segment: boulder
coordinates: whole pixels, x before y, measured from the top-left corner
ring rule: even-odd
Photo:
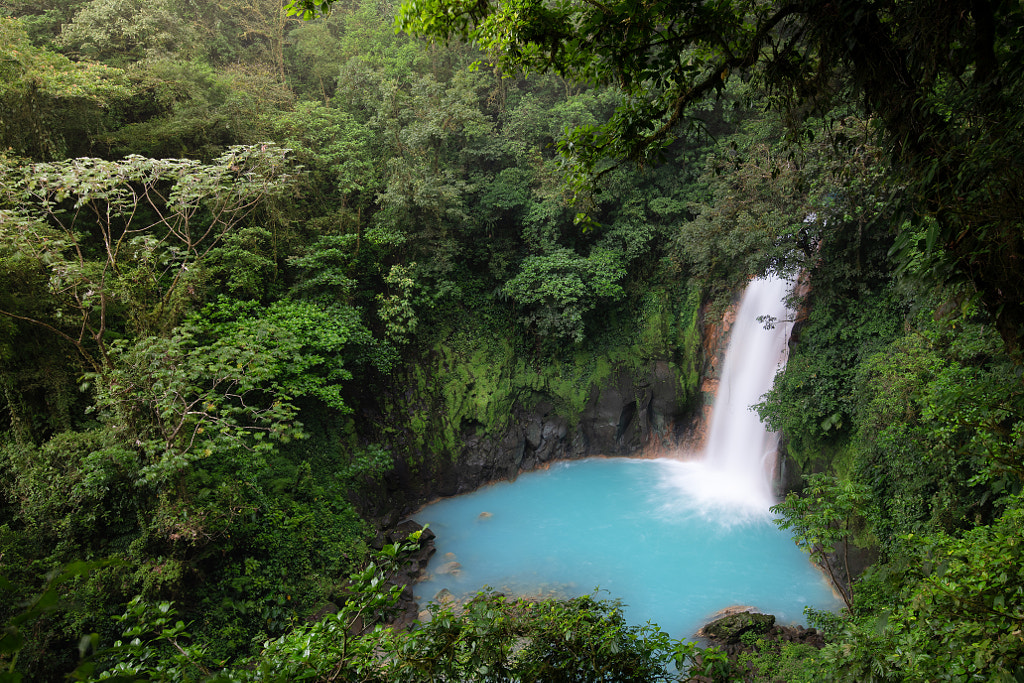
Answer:
[[[717,643],[729,645],[739,643],[741,635],[751,632],[761,634],[766,634],[771,631],[775,623],[775,616],[753,612],[739,612],[724,616],[707,624],[697,634]]]
[[[443,564],[436,568],[434,573],[444,575],[458,576],[461,572],[461,564],[456,561],[451,561]]]

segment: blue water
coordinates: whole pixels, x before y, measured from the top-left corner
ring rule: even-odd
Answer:
[[[838,602],[821,574],[795,546],[788,534],[777,529],[767,511],[758,514],[694,502],[686,490],[701,480],[703,463],[670,460],[600,459],[556,463],[547,470],[523,474],[516,481],[493,484],[475,492],[429,504],[414,519],[429,525],[437,534],[437,552],[428,569],[432,575],[414,588],[423,606],[445,588],[457,597],[475,592],[486,585],[508,594],[570,597],[601,589],[601,597],[621,599],[627,619],[634,623],[654,622],[675,638],[688,638],[715,612],[734,605],[752,606],[775,615],[781,623],[803,623],[804,606],[837,610]]]

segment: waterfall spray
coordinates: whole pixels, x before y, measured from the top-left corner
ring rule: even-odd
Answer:
[[[784,301],[790,282],[775,276],[752,281],[744,293],[732,329],[710,422],[708,439],[702,459],[669,464],[669,482],[672,487],[682,489],[681,495],[698,510],[721,519],[738,519],[769,514],[769,508],[773,503],[772,476],[779,435],[767,430],[752,407],[771,388],[775,375],[786,363],[791,316]]]

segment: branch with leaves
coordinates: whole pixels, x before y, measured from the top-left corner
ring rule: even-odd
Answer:
[[[192,296],[188,280],[197,276],[205,257],[245,223],[262,203],[289,190],[298,171],[288,159],[288,150],[269,144],[234,147],[210,164],[184,159],[148,159],[134,155],[119,161],[84,159],[20,166],[6,160],[0,178],[4,204],[0,210],[0,238],[5,249],[35,261],[49,276],[48,293],[57,302],[49,320],[25,315],[18,311],[0,310],[0,314],[48,328],[72,343],[95,372],[110,366],[107,345],[113,305],[127,311],[129,331],[140,335],[168,330],[179,320]]]
[[[841,482],[834,477],[823,474],[812,474],[807,477],[807,484],[802,494],[790,493],[785,500],[770,509],[779,516],[774,522],[782,529],[793,531],[793,537],[799,547],[826,572],[848,610],[853,612],[854,580],[850,570],[849,551],[857,525],[870,501],[868,489],[862,485],[849,481]]]

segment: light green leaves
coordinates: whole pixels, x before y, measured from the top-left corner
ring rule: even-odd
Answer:
[[[147,458],[139,477],[148,481],[164,481],[187,469],[191,462],[225,452],[249,453],[248,464],[257,468],[264,454],[273,451],[275,444],[305,437],[296,400],[311,397],[338,411],[349,411],[341,391],[353,374],[344,364],[359,361],[358,347],[372,342],[355,309],[339,305],[328,307],[301,301],[278,302],[265,309],[253,302],[221,300],[189,319],[169,337],[145,337],[132,343],[118,342],[111,349],[113,369],[95,377],[100,414],[127,438],[137,439]]]
[[[842,597],[848,609],[853,610],[853,582],[848,561],[848,554],[859,519],[866,513],[870,501],[867,487],[851,481],[841,481],[825,474],[812,474],[807,477],[807,484],[801,495],[790,493],[785,500],[772,508],[772,512],[781,515],[774,522],[782,529],[792,530],[794,539],[799,547],[810,555],[811,560],[823,568]]]
[[[143,335],[166,331],[179,321],[201,285],[203,260],[224,243],[226,236],[243,227],[254,210],[269,199],[281,195],[292,186],[296,171],[285,148],[264,144],[233,147],[209,164],[187,159],[151,159],[135,155],[116,161],[85,158],[20,166],[5,162],[0,188],[5,200],[0,238],[22,254],[34,259],[49,275],[49,291],[56,303],[57,325],[48,320],[32,320],[65,336],[97,370],[106,362],[106,339],[113,307],[127,314],[129,331]]]

